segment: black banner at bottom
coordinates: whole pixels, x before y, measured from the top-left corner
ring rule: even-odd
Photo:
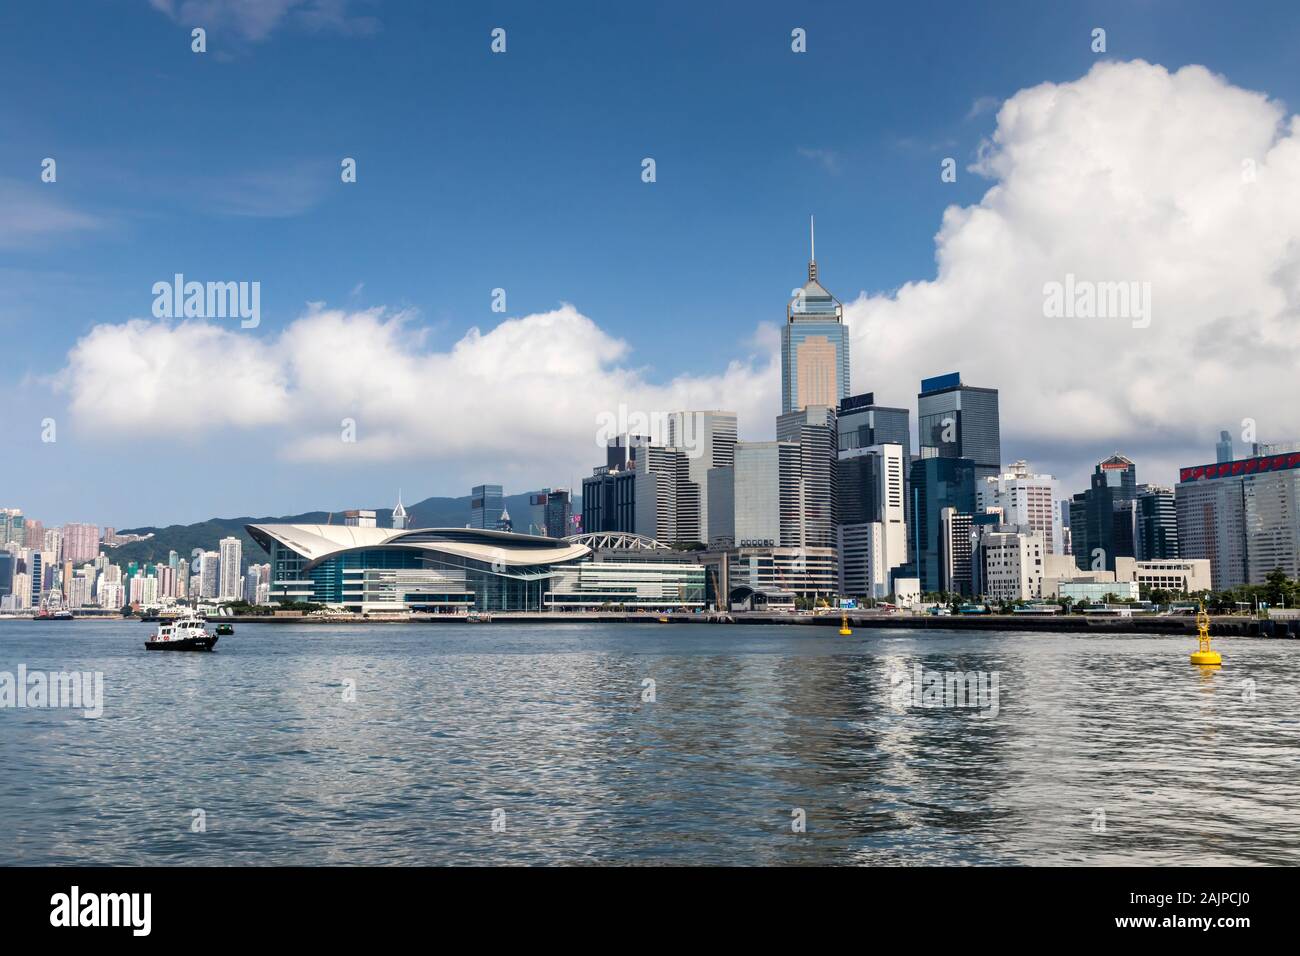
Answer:
[[[584,938],[599,932],[657,933],[686,919],[711,928],[704,934],[762,938],[771,932],[874,934],[902,926],[936,941],[1057,938],[1072,941],[1102,937],[1185,940],[1197,936],[1225,945],[1273,937],[1294,924],[1284,907],[1294,875],[1284,870],[1200,868],[1061,869],[1057,868],[746,869],[600,868],[519,869],[237,868],[29,869],[0,869],[0,915],[8,942],[40,936],[52,942],[75,934],[79,943],[114,941],[339,943],[374,939],[375,931],[416,933],[430,928],[475,927],[495,942],[512,933]]]

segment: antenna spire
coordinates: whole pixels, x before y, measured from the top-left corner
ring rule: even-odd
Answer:
[[[815,216],[810,215],[810,250],[809,273],[809,281],[816,281],[817,277],[817,271],[815,255]]]

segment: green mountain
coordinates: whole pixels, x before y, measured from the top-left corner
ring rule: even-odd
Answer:
[[[309,524],[342,523],[342,513],[316,511],[288,516],[215,518],[195,524],[117,529],[120,534],[153,534],[151,538],[104,550],[113,563],[125,565],[133,561],[142,564],[166,562],[171,550],[187,560],[195,549],[217,551],[220,539],[233,535],[242,541],[244,562],[260,563],[266,559],[265,553],[244,530],[245,525],[285,523]],[[456,498],[432,497],[407,506],[409,528],[462,527],[468,523],[470,512],[470,496]],[[516,531],[527,532],[522,524],[528,511],[530,493],[505,496],[505,504],[515,522]],[[382,528],[391,526],[392,508],[375,508],[377,522]],[[575,513],[581,511],[580,497],[574,504]]]

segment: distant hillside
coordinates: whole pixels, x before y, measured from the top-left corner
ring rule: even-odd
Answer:
[[[245,525],[282,523],[323,524],[330,521],[330,514],[322,510],[289,516],[214,518],[197,524],[117,529],[120,534],[153,534],[152,538],[105,550],[107,556],[117,564],[167,562],[170,550],[187,559],[196,548],[215,552],[221,539],[232,535],[242,540],[244,560],[259,563],[266,559],[265,551],[244,532]],[[456,498],[430,497],[407,507],[409,527],[462,527],[468,523],[470,512],[470,496]],[[527,532],[524,523],[529,505],[529,493],[505,496],[505,503],[518,531]],[[380,527],[391,527],[392,508],[375,508],[377,522]],[[332,523],[342,524],[341,512],[333,512]],[[575,511],[581,511],[580,498],[574,505]]]

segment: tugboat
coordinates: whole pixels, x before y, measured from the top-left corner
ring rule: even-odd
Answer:
[[[195,616],[180,619],[170,623],[162,623],[155,634],[145,642],[145,649],[150,650],[197,651],[212,651],[219,638],[207,632],[203,620]]]

